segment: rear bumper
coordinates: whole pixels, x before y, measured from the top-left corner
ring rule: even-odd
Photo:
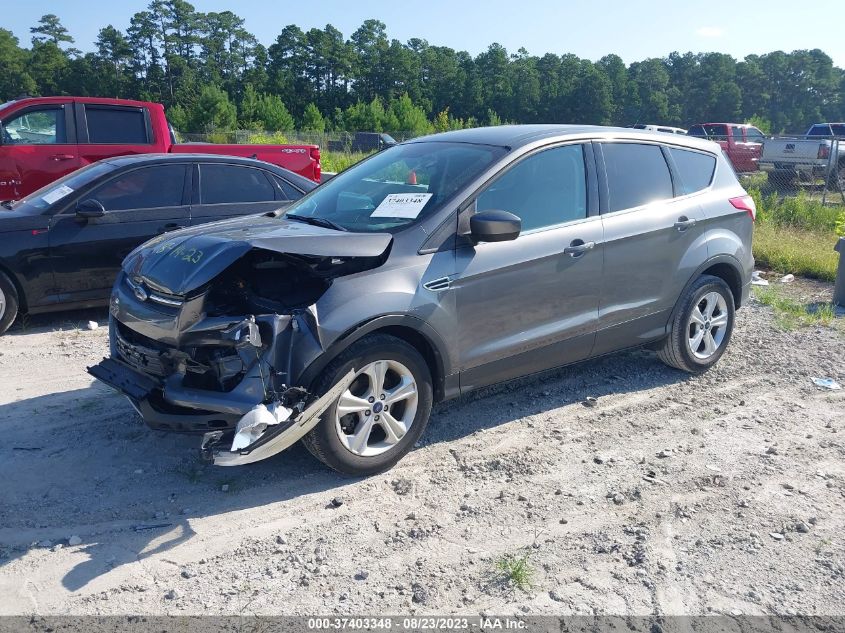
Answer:
[[[827,168],[826,164],[791,162],[759,161],[759,170],[770,173],[773,172],[788,172],[819,175],[824,174]]]

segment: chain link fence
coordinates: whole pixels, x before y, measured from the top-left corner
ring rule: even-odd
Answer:
[[[352,151],[356,144],[356,136],[362,133],[339,131],[327,132],[297,131],[280,131],[276,132],[249,130],[237,130],[233,131],[219,131],[203,133],[190,133],[176,132],[177,140],[184,143],[252,144],[294,144],[317,145],[323,150],[334,151]],[[410,139],[420,135],[412,131],[380,133],[388,135],[398,142]]]
[[[781,198],[793,196],[800,196],[827,204],[845,204],[845,137],[812,137],[776,136],[766,138],[761,148],[727,148],[726,153],[736,167],[739,162],[747,166],[748,162],[742,152],[757,152],[756,161],[759,170],[741,172],[744,186],[759,190],[764,196],[775,195]]]

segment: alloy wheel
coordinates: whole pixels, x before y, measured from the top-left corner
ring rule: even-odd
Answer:
[[[355,455],[370,457],[382,454],[398,444],[407,433],[413,423],[417,412],[418,392],[416,381],[410,370],[400,362],[393,360],[377,360],[359,370],[350,386],[339,398],[336,406],[335,429],[344,447]]]
[[[729,319],[727,303],[724,297],[718,292],[709,292],[701,297],[691,312],[688,324],[688,342],[690,350],[695,357],[701,360],[707,360],[718,351],[724,340]]]
[[[3,291],[1,287],[0,290],[0,318],[1,320],[5,312],[6,306],[6,299]]]

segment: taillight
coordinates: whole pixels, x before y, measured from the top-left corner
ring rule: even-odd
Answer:
[[[748,213],[753,223],[756,219],[756,206],[753,198],[749,195],[743,195],[745,196],[735,197],[728,200],[734,208],[745,211]]]
[[[319,147],[313,147],[310,151],[310,157],[315,163],[314,167],[315,179],[316,183],[320,183],[321,179],[321,158],[320,151]]]
[[[823,143],[819,145],[817,156],[818,159],[828,159],[830,156],[830,145]]]

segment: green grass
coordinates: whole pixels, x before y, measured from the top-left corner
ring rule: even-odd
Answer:
[[[496,568],[500,575],[503,581],[521,590],[527,590],[532,586],[534,571],[528,559],[529,554],[527,553],[520,557],[509,555],[503,555],[496,563]]]
[[[371,154],[367,153],[359,152],[342,152],[322,151],[321,156],[322,172],[333,172],[337,173],[342,171],[362,160]]]
[[[788,331],[800,327],[821,325],[830,326],[835,323],[835,311],[832,303],[825,303],[805,304],[785,296],[778,289],[770,287],[754,287],[754,297],[763,304],[771,307],[774,311],[777,324]]]
[[[754,233],[753,252],[758,265],[780,272],[831,281],[835,279],[839,255],[832,250],[840,233],[845,229],[845,207],[838,205],[823,205],[819,199],[811,198],[804,190],[793,196],[781,197],[774,193],[764,194],[765,189],[758,186],[762,177],[755,178],[756,174],[744,178],[744,183],[750,195],[754,198],[758,211],[757,221]]]
[[[783,273],[791,273],[796,275],[830,281],[835,280],[839,254],[832,250],[839,237],[832,231],[808,230],[786,225],[787,226],[759,222],[754,230],[753,251],[757,266],[768,268]]]

